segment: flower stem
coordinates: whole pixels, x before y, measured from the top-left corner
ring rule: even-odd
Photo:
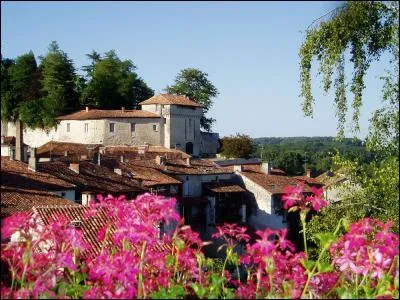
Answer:
[[[140,259],[139,269],[138,280],[138,298],[141,299],[144,297],[143,284],[143,273],[144,257],[146,246],[146,241],[143,242],[143,244]]]

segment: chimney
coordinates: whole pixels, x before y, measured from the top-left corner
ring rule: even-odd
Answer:
[[[188,157],[186,159],[186,165],[189,166],[191,165],[191,159],[192,158]]]
[[[15,156],[15,160],[20,161],[22,161],[23,157],[23,130],[22,125],[20,120],[17,120],[16,123],[16,145]],[[17,137],[20,136],[20,139]]]
[[[64,156],[67,157],[68,155],[68,151],[66,149]]]
[[[4,136],[1,136],[1,144],[4,144]]]
[[[97,163],[100,167],[101,163],[101,154],[99,151],[98,155],[98,159]]]
[[[122,175],[122,172],[120,168],[114,168],[114,172],[119,175]]]
[[[124,162],[124,156],[122,154],[120,157],[120,161],[123,162]]]
[[[89,108],[90,107],[86,106],[86,112],[89,112]]]
[[[70,169],[78,174],[79,174],[79,163],[70,163],[69,167]]]
[[[306,172],[306,176],[310,178],[313,177],[311,175],[312,171],[311,168],[307,168]]]
[[[30,157],[28,163],[28,169],[33,171],[36,172],[37,168],[36,152],[36,148],[31,148],[30,151]]]
[[[241,172],[242,170],[242,165],[234,165],[234,172],[237,172],[235,171]]]
[[[125,107],[121,107],[122,112],[125,112]]]
[[[272,173],[272,162],[265,162],[267,163],[262,163],[261,168],[264,173],[268,175],[271,175]]]

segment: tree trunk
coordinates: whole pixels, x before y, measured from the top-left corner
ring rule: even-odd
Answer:
[[[23,126],[20,120],[17,120],[16,123],[16,145],[15,156],[15,160],[22,161],[23,161]]]

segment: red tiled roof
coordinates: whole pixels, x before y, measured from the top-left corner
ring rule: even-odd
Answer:
[[[228,182],[211,182],[213,183],[208,183],[204,184],[204,187],[214,192],[215,193],[232,193],[245,192],[246,190],[242,187],[240,185]]]
[[[306,176],[297,176],[293,177],[308,184],[315,185],[323,185],[323,184],[319,179]]]
[[[131,160],[127,162],[122,163],[117,160],[113,159],[104,159],[101,164],[111,169],[114,168],[120,168],[123,176],[127,177],[133,180],[140,180],[145,187],[152,187],[158,185],[174,185],[181,184],[181,182],[174,178],[163,173],[162,172],[157,164],[152,160]]]
[[[1,181],[2,185],[9,187],[16,188],[21,188],[39,190],[48,190],[53,191],[68,190],[75,189],[74,185],[64,180],[60,179],[56,176],[51,175],[43,172],[37,171],[35,172],[28,169],[28,164],[21,162],[22,161],[11,160],[7,157],[1,157]]]
[[[97,153],[99,148],[100,144],[86,144],[63,142],[51,141],[37,148],[36,152],[36,156],[40,158],[41,157],[53,157],[51,158],[60,157],[64,157],[67,150],[68,158],[77,160],[81,159],[81,156],[85,156],[89,157],[89,154]]]
[[[79,161],[79,174],[69,168],[69,163],[58,161],[53,162],[43,162],[39,163],[39,169],[58,177],[64,180],[75,184],[82,191],[88,191],[96,193],[110,193],[115,195],[120,193],[141,192],[145,191],[146,189],[140,187],[138,183],[133,180],[128,180],[127,178],[123,177],[103,166],[99,166],[88,161]]]
[[[99,230],[108,224],[113,224],[117,220],[113,217],[108,216],[105,210],[101,208],[97,209],[95,215],[88,218],[84,218],[91,208],[86,206],[78,206],[71,207],[49,206],[44,206],[34,207],[33,210],[40,218],[44,224],[48,224],[58,215],[63,215],[70,221],[81,221],[81,227],[77,227],[82,230],[84,239],[92,248],[83,253],[84,256],[91,255],[97,255],[100,253],[102,246],[106,247],[113,244],[110,238],[106,238],[103,244],[98,241],[97,234]],[[161,251],[166,249],[170,249],[170,245],[161,243],[155,245],[155,249]],[[113,233],[113,226],[111,225],[110,232]],[[140,253],[138,247],[136,251],[139,256]],[[142,216],[141,212],[137,210],[141,218]]]
[[[162,146],[153,146],[149,145],[144,152],[144,154],[139,154],[139,146],[107,146],[103,147],[105,155],[110,156],[115,156],[119,158],[122,154],[126,159],[137,159],[141,158],[148,159],[154,159],[158,155],[164,155],[168,158],[173,159],[177,159],[191,157],[191,156],[182,151],[174,149],[170,149]]]
[[[90,109],[89,111],[83,110],[70,114],[58,117],[57,120],[86,120],[95,119],[116,118],[160,118],[160,116],[156,114],[147,111],[139,110],[106,110]]]
[[[33,206],[44,205],[76,206],[77,204],[72,201],[64,199],[56,195],[49,192],[43,191],[34,190],[17,188],[12,188],[1,185],[1,218],[5,217],[17,212],[26,212],[32,209]]]
[[[200,104],[192,100],[191,100],[187,97],[182,95],[162,94],[158,94],[138,104],[141,105],[157,104],[172,105],[187,106],[196,107],[203,107]]]
[[[284,188],[287,186],[293,186],[298,184],[300,182],[295,178],[286,176],[278,175],[268,175],[262,172],[256,172],[242,171],[241,174],[262,187],[266,190],[272,194],[280,194],[284,193]],[[311,192],[311,188],[308,185],[304,185],[304,192]]]
[[[167,160],[164,170],[169,173],[179,175],[194,175],[217,174],[224,174],[233,173],[233,167],[221,167],[212,161],[205,159],[190,159],[190,165],[187,165],[186,161],[181,159],[176,160]]]

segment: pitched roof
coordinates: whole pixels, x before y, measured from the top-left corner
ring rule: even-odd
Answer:
[[[244,159],[240,158],[240,159],[219,160],[214,160],[215,163],[221,166],[225,166],[244,165],[251,165],[255,164],[256,165],[260,165],[262,161],[260,160],[262,159],[256,158]]]
[[[327,187],[340,183],[348,179],[344,174],[343,174],[339,172],[344,170],[340,170],[336,172],[327,171],[316,177],[317,181],[318,180]]]
[[[323,184],[318,178],[314,178],[306,176],[296,176],[293,178],[295,178],[306,183],[310,185],[323,185]]]
[[[50,174],[43,172],[37,171],[35,172],[28,169],[28,164],[20,161],[11,160],[7,157],[1,157],[1,184],[7,187],[17,188],[21,189],[44,190],[56,191],[76,189],[74,185],[68,182]]]
[[[63,179],[74,184],[82,191],[87,191],[97,193],[110,193],[115,195],[120,193],[141,192],[147,189],[140,187],[138,183],[133,180],[129,180],[123,177],[103,166],[99,166],[88,161],[79,161],[79,174],[69,168],[69,163],[60,161],[55,161],[53,162],[43,162],[39,163],[39,169],[43,171]]]
[[[115,217],[110,217],[107,213],[105,209],[101,208],[96,209],[96,214],[86,217],[91,208],[90,207],[81,205],[72,207],[58,206],[52,206],[39,206],[33,208],[33,212],[38,215],[44,224],[48,224],[58,215],[63,215],[70,221],[81,221],[79,229],[82,230],[84,240],[91,246],[91,249],[87,250],[83,253],[84,256],[91,255],[97,255],[100,253],[102,246],[112,245],[111,237],[104,239],[104,245],[98,241],[97,235],[98,231],[108,224],[112,224],[116,221]],[[157,250],[161,251],[166,249],[170,249],[170,245],[159,242],[157,245],[153,245]],[[140,255],[140,248],[135,248],[137,254]],[[138,214],[142,218],[141,211],[137,210]],[[109,232],[113,233],[113,227],[112,225]]]
[[[90,109],[89,111],[83,110],[70,114],[58,117],[57,120],[86,120],[95,119],[116,118],[160,118],[160,115],[155,114],[147,111],[139,110],[108,110]]]
[[[191,100],[187,97],[182,95],[162,94],[158,94],[146,100],[139,103],[139,105],[161,104],[168,105],[190,106],[191,107],[202,107],[202,105],[192,100]]]
[[[105,166],[109,168],[120,168],[122,172],[122,175],[132,180],[140,180],[145,187],[151,187],[159,185],[174,185],[181,184],[180,181],[162,172],[157,164],[152,159],[142,160],[131,160],[123,163],[115,159],[104,159],[101,163]]]
[[[107,156],[111,156],[120,158],[123,154],[124,158],[133,159],[137,159],[141,158],[148,159],[154,159],[158,155],[164,155],[168,158],[173,159],[186,158],[191,156],[182,151],[175,149],[171,149],[161,146],[154,146],[150,145],[146,146],[114,146],[110,145],[101,148],[102,152]],[[140,155],[139,150],[141,148],[145,148],[144,153]]]
[[[64,199],[63,198],[49,192],[29,189],[25,189],[8,187],[1,185],[1,217],[3,218],[17,212],[26,212],[32,209],[33,206],[42,205],[47,205],[74,206],[79,205],[72,201]]]
[[[272,194],[283,194],[285,186],[293,186],[298,184],[300,181],[295,178],[286,176],[278,175],[268,175],[262,172],[243,171],[239,173],[241,174],[249,179],[255,183],[259,185]],[[303,192],[311,192],[311,188],[305,184]]]
[[[61,215],[65,216],[70,221],[81,221],[83,237],[84,239],[92,248],[84,252],[83,255],[85,256],[89,254],[95,255],[100,253],[102,245],[98,240],[97,235],[98,231],[109,223],[113,221],[113,218],[109,217],[104,210],[100,209],[97,210],[95,215],[85,219],[85,215],[92,209],[89,207],[80,205],[71,207],[53,205],[51,206],[38,206],[33,208],[33,212],[38,215],[44,224],[48,225],[56,216]],[[105,241],[106,245],[110,245],[110,241]]]
[[[179,159],[173,160],[167,160],[164,169],[165,172],[177,175],[195,175],[218,174],[226,174],[233,173],[233,167],[222,167],[218,165],[212,161],[207,159],[191,159],[188,166],[186,160]]]
[[[247,191],[244,188],[237,184],[235,184],[231,182],[211,182],[213,183],[208,183],[204,184],[204,187],[210,190],[215,193],[236,193],[243,192]]]
[[[89,152],[93,155],[93,153],[98,152],[99,148],[102,144],[86,144],[65,142],[51,141],[37,148],[36,153],[37,158],[47,157],[56,158],[65,157],[66,151],[69,159],[73,159],[78,160],[83,156],[89,157],[90,153]]]

